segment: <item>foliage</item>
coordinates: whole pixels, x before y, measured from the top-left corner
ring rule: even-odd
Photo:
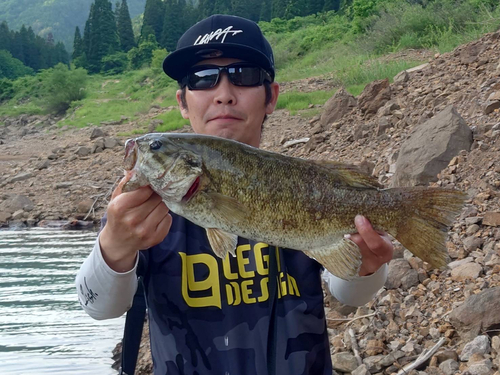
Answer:
[[[22,76],[26,75],[33,74],[33,69],[25,66],[21,61],[17,59],[12,57],[9,51],[4,50],[0,50],[0,79],[2,78],[15,79]]]
[[[131,49],[128,53],[128,58],[131,68],[136,69],[140,68],[151,63],[152,56],[154,50],[158,49],[158,45],[155,39],[154,35],[149,35],[148,39],[140,43],[138,47]]]
[[[40,73],[42,84],[42,90],[43,94],[42,99],[44,105],[48,112],[57,113],[65,112],[73,102],[83,99],[85,96],[85,88],[87,80],[87,71],[81,68],[70,70],[65,64],[58,64],[54,68],[46,70]]]
[[[7,100],[12,99],[14,95],[14,90],[12,81],[8,79],[4,78],[0,78],[0,102]]]
[[[163,74],[164,74],[163,69],[163,62],[165,58],[167,55],[167,51],[164,49],[157,49],[152,52],[151,66],[151,70],[154,75],[155,76],[159,76]]]
[[[126,52],[117,52],[113,54],[103,57],[101,67],[101,72],[108,75],[114,75],[122,73],[127,69],[128,65],[128,58]]]
[[[127,52],[136,45],[133,31],[132,27],[132,23],[128,7],[126,0],[122,0],[118,10],[117,25],[117,30],[119,37],[121,50],[124,52]]]

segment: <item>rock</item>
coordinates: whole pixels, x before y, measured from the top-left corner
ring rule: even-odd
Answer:
[[[357,100],[343,88],[340,88],[324,105],[320,120],[320,124],[324,126],[335,122],[339,120],[346,114],[352,111],[352,110],[357,104]]]
[[[38,164],[37,164],[36,168],[39,170],[46,169],[50,166],[50,159],[49,161],[48,159],[43,161]]]
[[[465,341],[472,341],[480,332],[489,330],[492,326],[500,325],[500,287],[493,287],[485,290],[477,294],[474,294],[469,297],[459,306],[450,313],[450,321],[458,332],[461,338]]]
[[[414,130],[406,142],[402,145],[396,165],[396,170],[391,186],[406,186],[425,185],[429,182],[437,180],[437,174],[442,170],[447,167],[449,162],[462,150],[470,150],[472,143],[472,133],[465,121],[458,113],[453,106],[448,106],[434,118],[419,126]]]
[[[496,91],[498,92],[493,92],[488,98],[486,104],[486,106],[483,113],[487,115],[500,108],[500,91]]]
[[[492,226],[500,226],[500,212],[485,212],[482,223],[483,225]]]
[[[120,143],[118,139],[111,137],[107,137],[105,138],[104,139],[104,148],[108,149],[112,149],[118,146]]]
[[[90,140],[92,140],[98,138],[103,137],[107,135],[101,128],[95,127],[95,129],[94,127],[90,136]]]
[[[489,354],[491,348],[490,345],[488,336],[484,335],[476,337],[473,341],[467,343],[463,349],[460,355],[460,361],[468,361],[473,354],[481,354],[479,355]]]
[[[76,205],[77,211],[77,212],[81,213],[85,213],[89,212],[93,204],[94,203],[92,199],[88,198],[87,198],[77,203],[79,204]]]
[[[368,84],[358,98],[358,106],[363,113],[368,114],[374,114],[385,104],[390,100],[391,96],[391,90],[389,80],[385,79],[372,82]]]
[[[25,173],[21,173],[13,177],[12,178],[10,181],[13,182],[23,181],[28,179],[34,177],[33,173],[29,172]]]
[[[5,212],[0,211],[0,223],[6,223],[11,217],[12,216],[11,213]]]
[[[74,184],[71,182],[59,182],[54,185],[54,187],[57,189],[63,189],[71,187]]]
[[[351,372],[355,370],[358,366],[356,358],[350,353],[346,352],[340,352],[332,355],[332,361],[333,369],[338,371],[345,372]]]
[[[439,369],[446,375],[454,375],[458,372],[459,368],[459,363],[452,359],[448,359],[439,365]]]
[[[467,263],[461,265],[457,267],[452,270],[451,275],[452,280],[456,281],[475,280],[481,274],[482,270],[481,264],[473,263]]]
[[[487,359],[470,365],[469,365],[468,369],[468,373],[471,375],[490,375],[493,366],[491,360]]]
[[[21,209],[19,210],[18,210],[12,214],[11,220],[21,220],[24,216],[25,211]]]
[[[362,364],[353,371],[352,371],[351,375],[371,375],[367,368],[365,364]]]
[[[34,210],[34,205],[32,201],[26,196],[22,195],[16,195],[12,195],[7,197],[0,205],[0,212],[8,213],[11,214],[19,210],[23,210],[28,212]]]
[[[383,353],[384,349],[384,344],[382,340],[368,340],[366,345],[365,352],[368,356],[372,356]]]
[[[409,263],[404,259],[393,259],[389,264],[388,272],[388,276],[385,285],[386,289],[396,289],[402,286],[403,279],[409,280],[405,286],[406,288],[410,284],[413,279],[413,276],[407,276],[411,273],[415,273],[417,277],[417,284],[418,282],[418,273],[412,269]]]
[[[83,147],[79,147],[76,151],[75,154],[81,157],[87,156],[91,154],[91,150],[87,147],[81,146]]]
[[[407,82],[409,79],[410,78],[408,72],[405,70],[399,73],[395,76],[394,75],[393,82],[396,83],[400,83]]]

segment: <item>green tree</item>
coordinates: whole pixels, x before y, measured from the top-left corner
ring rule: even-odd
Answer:
[[[33,69],[25,66],[20,60],[13,57],[8,51],[4,50],[0,50],[0,78],[7,78],[12,80],[22,76],[32,74],[34,73]]]
[[[89,33],[89,50],[87,51],[88,71],[92,73],[97,73],[101,70],[102,58],[107,55],[119,51],[119,40],[116,28],[116,24],[111,3],[107,0],[95,0],[89,16],[89,24],[90,28]]]
[[[144,12],[143,23],[141,30],[140,42],[148,40],[152,30],[156,39],[156,41],[160,41],[161,39],[163,27],[164,10],[164,3],[160,0],[146,0],[145,8]]]
[[[127,69],[128,63],[127,53],[123,52],[117,52],[117,53],[110,55],[105,56],[102,60],[102,65],[101,72],[108,75],[113,75],[123,73]]]
[[[130,65],[130,67],[134,69],[138,69],[145,65],[149,65],[151,63],[153,51],[159,48],[158,42],[157,44],[156,40],[153,34],[149,35],[147,40],[141,42],[138,47],[133,48],[129,50],[127,54]]]
[[[322,11],[324,6],[325,0],[309,0],[308,3],[308,14],[314,14],[318,13]]]
[[[11,34],[9,30],[9,28],[6,22],[4,20],[0,25],[0,50],[5,50],[10,51],[11,41]]]
[[[131,48],[135,47],[135,41],[133,31],[132,24],[128,7],[126,0],[122,0],[122,2],[119,8],[119,13],[117,21],[117,28],[120,41],[121,51],[128,52]]]
[[[216,14],[231,14],[231,10],[232,8],[231,4],[231,0],[215,0],[214,4],[213,13]]]
[[[261,8],[259,20],[262,21],[267,21],[267,22],[271,21],[272,11],[272,0],[263,0],[261,6]]]
[[[285,10],[284,18],[287,19],[291,19],[295,17],[305,16],[307,13],[307,3],[302,0],[289,0]]]
[[[333,10],[338,12],[340,9],[340,0],[324,0],[323,11],[329,11]]]
[[[198,15],[198,19],[200,20],[214,14],[214,0],[199,0],[198,6],[198,10],[199,14]]]
[[[73,44],[73,48],[72,59],[74,60],[83,55],[84,51],[83,41],[81,35],[80,30],[78,26],[76,26],[74,40]]]
[[[177,0],[165,0],[165,15],[163,23],[163,30],[162,35],[160,41],[160,45],[166,48],[168,52],[175,50],[177,42],[185,30],[182,28],[183,11],[181,2]]]
[[[288,1],[286,0],[273,0],[272,5],[272,17],[270,18],[284,18],[287,5]]]

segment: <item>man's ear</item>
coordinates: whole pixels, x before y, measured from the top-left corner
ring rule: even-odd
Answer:
[[[189,115],[187,106],[185,107],[182,102],[181,96],[182,94],[182,89],[181,91],[180,89],[176,91],[176,97],[180,110],[181,114],[184,119],[189,119]]]
[[[271,100],[270,101],[266,106],[266,114],[270,114],[274,112],[277,102],[279,94],[279,84],[276,82],[272,82],[270,85],[272,96]]]

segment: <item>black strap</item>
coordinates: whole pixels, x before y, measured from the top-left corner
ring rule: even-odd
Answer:
[[[147,305],[145,287],[142,274],[144,273],[144,263],[140,257],[137,271],[138,277],[138,285],[137,290],[134,296],[132,307],[127,311],[124,332],[122,343],[121,363],[119,373],[121,375],[134,375],[135,371],[142,334],[144,324]]]
[[[278,247],[270,247],[269,248],[269,282],[268,280],[269,292],[270,312],[269,319],[269,329],[267,347],[267,363],[268,375],[276,375],[277,327],[277,307],[278,295],[277,291],[278,285],[278,278],[277,257],[276,253],[279,251]]]

